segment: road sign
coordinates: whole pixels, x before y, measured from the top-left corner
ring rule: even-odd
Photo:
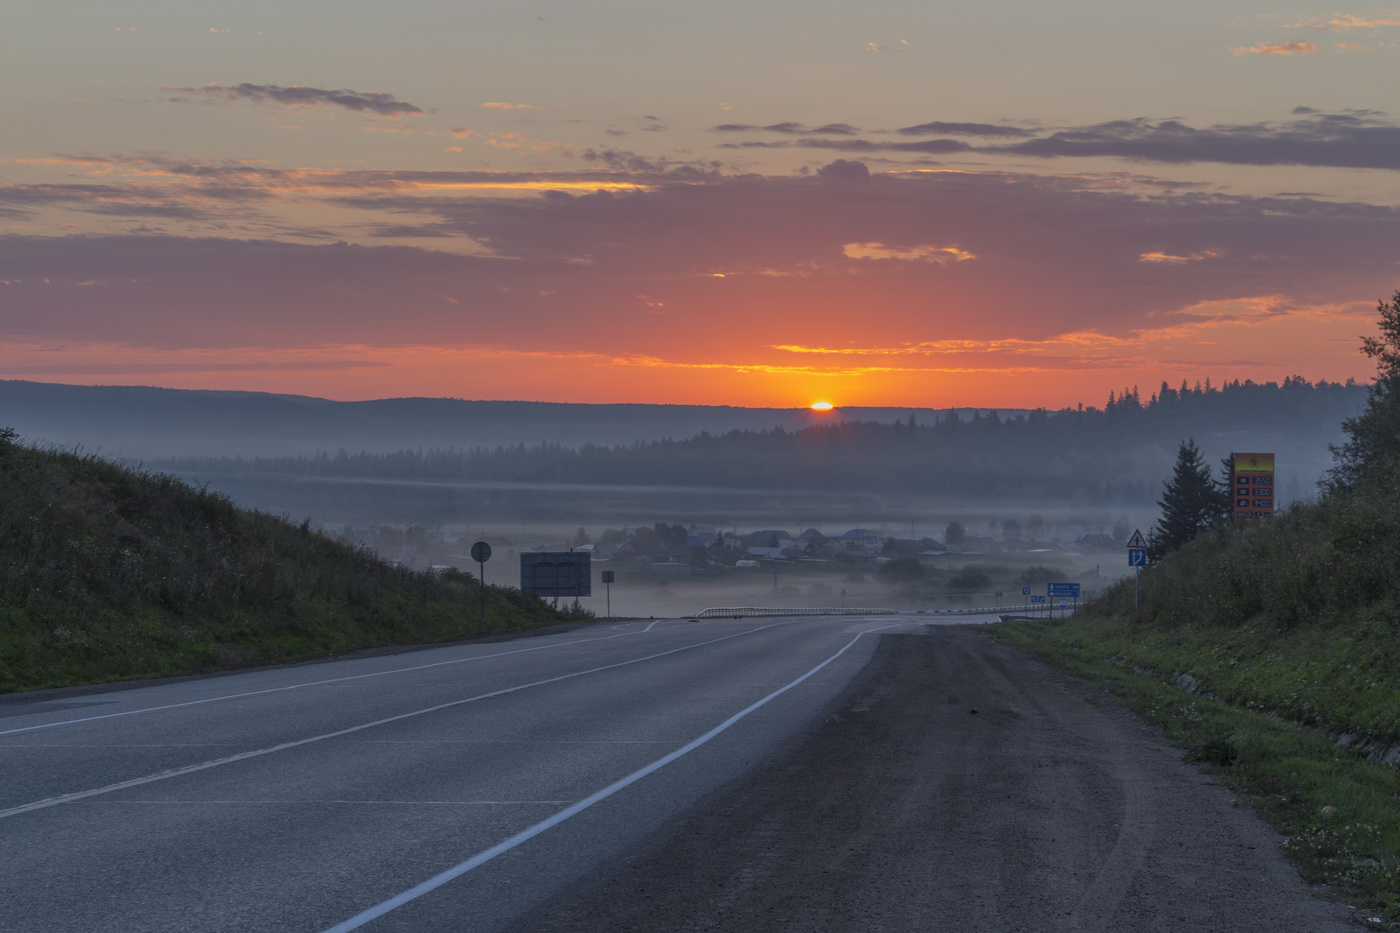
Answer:
[[[1146,541],[1140,530],[1135,530],[1133,534],[1128,541],[1126,547],[1130,549],[1144,549],[1148,546]]]
[[[1032,595],[1030,599],[1032,603],[1045,603],[1048,597],[1044,596]]]
[[[1059,608],[1063,609],[1067,608],[1067,600],[1061,599],[1059,603]]]
[[[486,587],[484,575],[484,564],[490,559],[492,550],[489,544],[484,541],[477,541],[470,547],[470,556],[479,564],[481,597],[480,602],[480,618],[479,627],[482,632],[486,632]]]
[[[1128,551],[1129,567],[1143,567],[1147,565],[1147,550],[1144,548],[1130,548]]]
[[[591,556],[589,552],[527,552],[521,554],[521,589],[543,597],[591,597]]]
[[[607,584],[609,584],[615,581],[615,571],[609,570],[601,571],[600,582]]]
[[[1078,599],[1080,595],[1080,583],[1053,582],[1047,584],[1047,595],[1054,598],[1071,598]]]
[[[1031,588],[1027,586],[1021,588],[1022,595],[1028,596],[1031,592]]]

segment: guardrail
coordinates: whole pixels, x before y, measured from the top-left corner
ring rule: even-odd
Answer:
[[[766,616],[835,615],[856,615],[897,614],[896,610],[881,608],[779,608],[757,607],[718,607],[706,609],[695,615],[695,619],[714,618],[732,618]]]
[[[898,610],[883,608],[854,607],[848,608],[818,607],[814,608],[764,607],[719,607],[707,608],[691,617],[697,619],[772,616],[835,615],[883,615],[896,614],[941,615],[1002,613],[1026,614],[1054,612],[1058,607],[1040,605],[1027,607],[1007,606],[942,609]]]

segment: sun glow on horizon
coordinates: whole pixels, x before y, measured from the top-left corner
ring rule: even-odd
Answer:
[[[811,404],[810,409],[816,411],[829,411],[834,409],[833,404],[827,401],[818,401]]]

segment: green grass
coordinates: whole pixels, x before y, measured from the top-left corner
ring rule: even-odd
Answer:
[[[1132,579],[1114,586],[1063,625],[1020,623],[999,626],[996,637],[1084,681],[1106,688],[1214,773],[1286,836],[1288,852],[1308,882],[1332,884],[1391,925],[1400,926],[1400,772],[1379,759],[1400,744],[1400,479],[1393,469],[1358,491],[1290,509],[1268,524],[1214,528],[1143,573],[1141,607],[1134,608]]]
[[[95,457],[19,446],[0,433],[0,692],[198,673],[311,658],[360,648],[448,641],[477,635],[481,590],[473,577],[452,571],[437,575],[396,567],[275,516],[237,508],[224,496],[189,486],[170,476],[131,471]],[[487,586],[487,631],[506,632],[567,620],[540,599],[513,589]]]

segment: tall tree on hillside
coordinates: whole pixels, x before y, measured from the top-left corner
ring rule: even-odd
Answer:
[[[1162,510],[1162,516],[1148,537],[1149,558],[1155,561],[1197,537],[1201,530],[1223,517],[1220,490],[1213,479],[1200,451],[1191,439],[1181,443],[1172,478],[1166,482],[1163,497],[1158,503]]]
[[[1342,427],[1349,439],[1342,445],[1331,448],[1336,464],[1324,480],[1324,485],[1335,491],[1353,488],[1376,467],[1387,461],[1400,460],[1400,290],[1396,290],[1391,302],[1378,302],[1380,337],[1362,337],[1362,352],[1377,361],[1377,378],[1370,391],[1365,408],[1361,414],[1345,421]]]

